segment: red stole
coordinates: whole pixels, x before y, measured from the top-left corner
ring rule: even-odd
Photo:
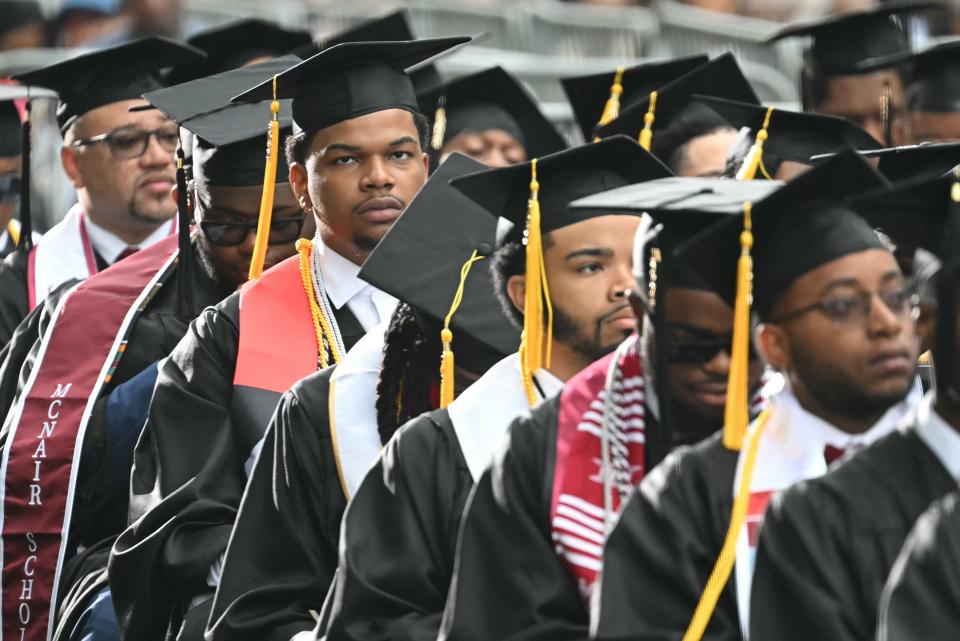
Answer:
[[[63,297],[40,347],[37,362],[13,411],[12,427],[4,446],[1,473],[3,478],[2,551],[2,640],[7,641],[44,641],[53,634],[51,610],[55,606],[61,567],[67,550],[64,545],[70,525],[76,479],[86,425],[103,385],[107,383],[124,351],[130,329],[146,303],[169,272],[177,257],[177,236],[172,236],[133,256],[117,268],[111,268],[83,282]]]

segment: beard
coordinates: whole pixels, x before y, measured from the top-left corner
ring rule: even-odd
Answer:
[[[632,331],[625,331],[620,339],[607,344],[604,343],[602,332],[603,324],[608,317],[620,312],[622,308],[617,309],[596,319],[592,323],[592,331],[586,331],[578,325],[573,316],[554,303],[553,310],[553,331],[554,339],[566,345],[589,362],[594,362],[612,352],[625,339],[631,335]]]
[[[130,217],[134,220],[151,225],[158,226],[172,219],[177,213],[176,207],[173,207],[169,210],[164,210],[160,207],[149,207],[147,203],[139,202],[135,195],[128,203],[127,210]]]

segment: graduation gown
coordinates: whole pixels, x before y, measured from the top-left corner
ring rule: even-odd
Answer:
[[[163,639],[169,627],[175,635],[197,595],[210,594],[218,581],[219,562],[226,548],[247,479],[246,465],[261,434],[255,439],[238,426],[244,419],[233,415],[232,400],[239,341],[239,293],[234,293],[216,306],[205,310],[190,326],[185,336],[162,364],[142,434],[135,451],[130,490],[129,528],[118,538],[111,556],[109,574],[118,620],[126,639]],[[364,334],[362,327],[346,305],[334,313],[345,344],[349,347]]]
[[[918,521],[904,546],[888,579],[881,602],[877,636],[878,641],[947,641],[956,638],[960,625],[960,493],[955,492],[930,507]]]
[[[733,502],[732,489],[739,454],[725,448],[719,433],[696,445],[675,450],[645,478],[626,505],[604,548],[604,561],[600,581],[598,605],[594,613],[597,639],[679,640],[688,625],[695,605],[703,590],[727,531]],[[703,639],[712,640],[741,638],[734,580],[725,586]]]
[[[913,524],[934,500],[956,489],[957,483],[913,428],[897,430],[845,461],[823,477],[797,485],[781,495],[767,510],[759,541],[752,596],[750,630],[753,641],[828,639],[835,641],[870,641],[875,633],[880,595],[890,570]]]
[[[530,405],[523,390],[517,354],[513,354],[496,363],[447,408],[430,412],[408,422],[396,433],[354,493],[344,519],[338,572],[318,628],[329,641],[435,640],[452,578],[461,516],[474,481],[487,466],[514,416],[527,414]],[[534,375],[540,398],[553,396],[561,390],[563,383],[542,369]]]
[[[27,273],[28,253],[18,250],[7,256],[0,265],[0,345],[6,344],[11,338],[17,327],[29,312],[27,286]]]

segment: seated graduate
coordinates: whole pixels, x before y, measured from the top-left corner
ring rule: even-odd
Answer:
[[[485,260],[462,275],[464,261],[487,259],[496,239],[496,220],[447,184],[452,177],[483,169],[483,165],[455,153],[431,177],[361,268],[361,277],[401,300],[391,320],[372,330],[351,349],[339,364],[300,380],[282,397],[251,475],[233,531],[207,632],[215,639],[287,639],[316,625],[311,612],[319,612],[336,569],[341,517],[346,504],[403,419],[440,407],[441,330],[453,331],[456,362],[454,377],[443,382],[445,392],[457,393],[519,344],[519,333],[498,310]],[[260,554],[266,545],[272,553]]]
[[[655,241],[649,241],[649,220],[639,226],[633,251],[631,287],[634,313],[640,315],[644,290],[653,294],[654,308],[643,312],[643,338],[628,337],[614,353],[592,364],[567,382],[561,394],[511,425],[508,440],[480,479],[463,517],[455,576],[444,614],[443,638],[587,638],[587,606],[600,562],[600,549],[607,529],[624,497],[638,480],[677,442],[696,441],[720,428],[725,395],[732,314],[728,305],[669,257],[673,246],[682,238],[716,220],[713,213],[665,222]],[[767,194],[774,188],[769,182],[742,184],[714,179],[668,178],[617,189],[579,200],[570,206],[570,216],[641,215],[647,209],[643,194],[656,193],[666,200],[729,186],[738,187],[740,193]],[[757,360],[750,368],[751,383],[757,385],[762,368]],[[667,429],[682,422],[683,429]]]
[[[946,641],[954,637],[960,624],[960,575],[960,493],[954,492],[933,504],[918,520],[899,555],[887,581],[881,600],[877,633],[877,641]]]
[[[661,164],[632,140],[617,137],[595,144],[591,143],[515,166],[488,170],[452,180],[452,185],[485,209],[492,221],[502,216],[513,224],[490,264],[502,309],[490,308],[523,328],[526,337],[519,350],[497,363],[447,407],[412,420],[399,431],[358,489],[344,518],[338,574],[317,631],[329,639],[427,638],[437,634],[452,575],[460,515],[475,480],[486,466],[512,419],[558,393],[566,379],[609,352],[636,329],[636,322],[622,293],[630,287],[630,243],[640,219],[635,215],[599,214],[575,215],[566,208],[571,201],[611,186],[624,185],[670,174]]]
[[[501,167],[515,164],[562,150],[566,145],[563,138],[541,111],[536,101],[516,77],[499,67],[492,67],[482,71],[459,77],[439,85],[418,91],[418,99],[423,113],[433,116],[430,149],[437,162],[442,162],[452,153],[459,152],[489,167]]]
[[[938,271],[933,368],[934,387],[900,428],[838,465],[826,476],[801,484],[782,495],[768,510],[758,548],[750,628],[753,639],[807,639],[868,640],[874,638],[881,594],[891,568],[915,521],[933,501],[956,490],[960,471],[960,436],[957,431],[954,365],[957,361],[955,256],[957,239],[956,196],[959,187],[953,172],[940,179],[909,182],[857,200],[855,207],[895,242],[933,251],[949,266]],[[895,371],[904,356],[892,342],[867,361],[876,375]],[[856,410],[863,414],[866,405],[861,401]]]
[[[289,142],[290,182],[302,210],[314,215],[319,233],[313,242],[299,243],[298,256],[282,261],[200,316],[161,367],[142,436],[136,450],[131,485],[130,528],[117,540],[110,562],[110,580],[115,589],[115,603],[124,634],[139,639],[162,638],[169,625],[175,635],[191,605],[210,604],[227,541],[255,453],[281,394],[299,379],[335,361],[366,332],[390,316],[396,299],[356,278],[362,262],[426,180],[427,159],[420,145],[427,126],[418,113],[413,88],[404,68],[468,41],[464,37],[389,43],[345,43],[326,50],[235,98],[238,103],[272,99],[275,81],[278,99],[292,98],[294,133]],[[201,635],[208,615],[202,608],[193,608],[189,624]],[[272,133],[268,166],[278,162],[276,140]],[[264,189],[261,216],[268,214],[272,189]],[[262,253],[250,259],[254,277],[262,266]]]
[[[732,206],[745,209],[743,216],[729,217],[681,247],[681,254],[736,310],[730,384],[723,432],[692,447],[676,451],[644,479],[624,509],[605,546],[598,599],[591,616],[597,639],[680,638],[686,632],[712,639],[739,638],[747,623],[755,538],[767,501],[776,493],[804,479],[823,474],[841,449],[873,441],[892,431],[911,406],[904,399],[913,386],[917,347],[913,325],[911,292],[889,250],[864,220],[842,204],[837,194],[885,184],[875,171],[850,151],[792,181],[753,205],[749,217],[741,199]],[[759,319],[756,347],[767,363],[785,375],[789,386],[769,399],[768,406],[747,430],[747,397],[742,377],[749,352],[751,276],[748,259],[752,253],[753,311]],[[900,360],[885,367],[876,367],[877,356],[895,352]],[[731,506],[737,504],[739,518],[731,524]]]
[[[92,407],[89,416],[60,414],[56,436],[73,435],[55,448],[79,448],[78,462],[58,461],[66,486],[39,484],[38,494],[49,509],[37,512],[41,518],[51,518],[57,503],[45,495],[64,495],[72,488],[70,507],[62,521],[67,534],[63,562],[51,576],[58,586],[57,616],[50,619],[71,638],[85,638],[95,630],[98,638],[120,638],[105,573],[112,540],[126,527],[130,468],[157,373],[157,362],[168,355],[187,331],[188,323],[205,308],[227,297],[246,278],[259,211],[256,201],[263,184],[263,118],[250,106],[228,106],[237,82],[246,87],[255,78],[271,77],[278,65],[239,74],[205,79],[201,94],[208,105],[220,103],[216,109],[197,110],[198,88],[193,84],[146,94],[150,103],[158,106],[192,138],[193,178],[188,184],[184,168],[178,170],[179,185],[173,201],[181,203],[180,232],[88,279],[76,288],[57,294],[62,303],[50,299],[49,324],[39,325],[30,359],[21,366],[22,391],[6,426],[13,443],[6,472],[14,478],[24,463],[34,470],[34,449],[20,453],[21,439],[36,440],[30,421],[38,402],[44,412],[51,401],[45,383],[53,378],[72,381],[61,402]],[[305,219],[287,185],[278,190],[269,249],[270,261],[291,256]],[[53,442],[45,447],[47,466],[58,460]],[[198,220],[197,234],[191,243],[190,219]],[[289,104],[280,118],[289,125]],[[56,347],[70,340],[68,350]]]

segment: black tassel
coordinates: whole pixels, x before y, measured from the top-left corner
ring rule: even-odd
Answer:
[[[31,251],[33,244],[32,221],[31,212],[31,147],[31,103],[29,98],[26,103],[21,129],[22,149],[22,159],[20,197],[20,234],[18,249],[25,252]]]
[[[186,323],[194,318],[192,290],[195,284],[193,258],[190,231],[190,215],[187,205],[187,184],[184,152],[181,145],[176,151],[177,161],[176,180],[178,195],[177,201],[178,209],[178,248],[179,252],[177,274],[177,316]]]

